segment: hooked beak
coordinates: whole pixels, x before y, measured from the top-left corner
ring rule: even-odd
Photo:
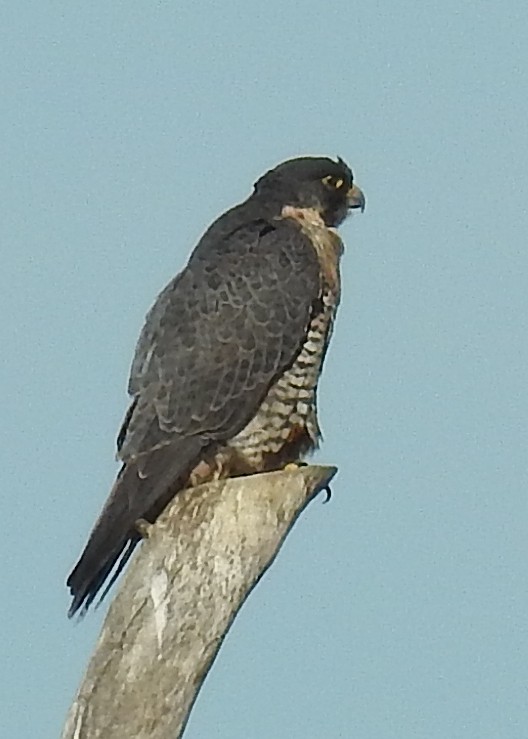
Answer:
[[[354,184],[347,192],[347,201],[349,209],[360,209],[362,213],[365,208],[366,202],[364,194],[358,186]]]

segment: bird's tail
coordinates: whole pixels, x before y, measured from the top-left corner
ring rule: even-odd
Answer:
[[[66,581],[73,599],[67,615],[71,617],[80,611],[84,615],[111,574],[109,582],[102,595],[102,600],[129,560],[141,538],[135,524],[140,518],[153,523],[184,483],[187,476],[199,458],[204,445],[203,439],[193,437],[166,445],[153,451],[142,460],[141,475],[135,463],[126,463],[121,470],[79,560]]]

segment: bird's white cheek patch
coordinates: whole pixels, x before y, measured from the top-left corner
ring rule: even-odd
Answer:
[[[168,576],[163,568],[152,578],[150,590],[150,594],[153,604],[153,614],[158,646],[161,649],[163,641],[163,636],[167,623],[167,600],[166,598],[168,586]]]

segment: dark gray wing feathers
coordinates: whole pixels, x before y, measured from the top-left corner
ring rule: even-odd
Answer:
[[[139,517],[153,521],[175,493],[205,449],[234,437],[252,418],[273,382],[293,363],[302,346],[314,304],[319,296],[319,264],[309,241],[292,222],[256,220],[240,224],[244,211],[242,207],[225,215],[206,233],[183,270],[162,292],[149,312],[139,339],[129,378],[129,391],[133,398],[118,437],[118,454],[124,465],[82,556],[67,581],[74,597],[70,613],[89,605],[120,558],[128,559],[139,538],[133,526]],[[240,221],[236,227],[228,228],[229,219]]]
[[[152,420],[157,421],[161,434],[203,435],[212,439],[226,439],[237,433],[251,418],[272,382],[295,358],[304,340],[313,302],[318,298],[319,272],[316,256],[295,226],[272,229],[259,238],[258,225],[253,223],[236,231],[207,250],[197,249],[185,270],[162,293],[150,312],[138,345],[129,384],[140,401],[131,417],[120,455],[123,461],[148,453],[155,440],[152,436]],[[233,416],[234,402],[238,412]]]

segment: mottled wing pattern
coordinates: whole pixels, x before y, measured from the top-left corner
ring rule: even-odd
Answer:
[[[137,460],[141,468],[141,458],[157,446],[172,441],[175,436],[200,436],[212,441],[230,439],[249,421],[272,383],[294,360],[304,341],[313,305],[319,294],[319,269],[316,257],[308,241],[295,226],[280,221],[275,228],[264,220],[256,220],[239,228],[218,242],[200,244],[186,268],[163,292],[149,315],[132,367],[130,387],[136,398],[136,405],[127,426],[120,452],[122,461]]]
[[[191,470],[208,447],[234,437],[253,417],[271,385],[293,363],[305,339],[312,310],[321,292],[318,261],[307,237],[291,222],[257,218],[245,223],[228,213],[203,237],[184,270],[162,292],[147,317],[132,366],[129,388],[134,397],[118,437],[118,448],[123,467],[81,557],[67,581],[74,597],[70,613],[90,604],[118,560],[120,572],[139,540],[134,524],[139,518],[154,520],[174,494],[174,483]],[[229,220],[238,222],[230,229],[224,226]]]

